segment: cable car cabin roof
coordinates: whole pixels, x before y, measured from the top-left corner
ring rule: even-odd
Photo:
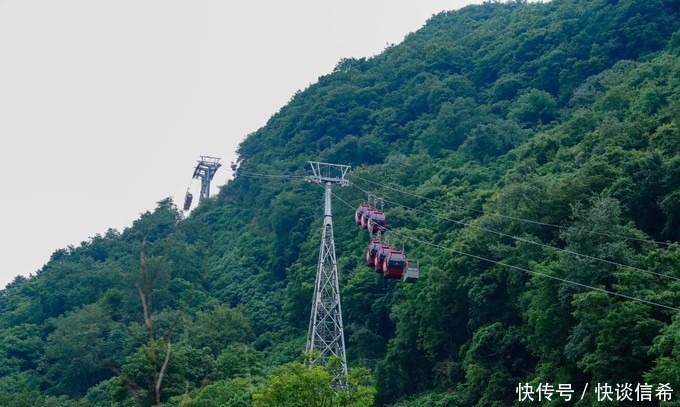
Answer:
[[[372,213],[368,221],[368,228],[375,232],[376,232],[380,229],[385,227],[386,225],[385,215],[382,212],[376,211]]]
[[[377,220],[384,220],[385,218],[385,213],[379,210],[374,210],[370,212],[370,219]]]
[[[392,252],[387,254],[387,260],[388,264],[393,265],[398,265],[402,267],[406,264],[406,260],[402,253],[400,252],[394,253],[396,252]]]

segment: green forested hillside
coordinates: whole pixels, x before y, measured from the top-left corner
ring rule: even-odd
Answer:
[[[547,3],[491,2],[433,16],[422,29],[371,59],[343,59],[332,72],[298,94],[241,144],[234,179],[185,218],[167,198],[123,231],[111,230],[78,246],[57,250],[36,277],[17,279],[0,292],[0,406],[235,406],[296,405],[492,406],[525,405],[516,387],[570,384],[575,393],[570,403],[556,393],[541,405],[614,405],[627,384],[635,401],[637,384],[653,384],[650,406],[659,404],[659,383],[680,391],[680,248],[675,242],[680,241],[680,0],[555,0]],[[343,393],[326,392],[329,372],[302,366],[321,231],[323,189],[302,180],[310,160],[352,165],[352,187],[335,190],[334,221],[351,388]],[[413,286],[386,280],[363,264],[368,235],[353,224],[354,209],[369,192],[382,196],[393,241],[421,263],[421,279]],[[598,401],[597,383],[611,385],[613,401]]]

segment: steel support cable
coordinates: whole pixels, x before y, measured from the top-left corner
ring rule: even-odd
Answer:
[[[508,268],[532,274],[564,283],[592,290],[627,299],[641,303],[675,311],[680,311],[680,308],[670,306],[612,291],[600,287],[596,287],[543,273],[531,270],[521,267],[490,259],[480,256],[468,253],[449,247],[444,246],[400,233],[392,229],[384,228],[384,230],[401,237],[410,240],[436,248],[465,256],[494,264]],[[251,173],[253,176],[282,178],[305,178],[301,176],[287,176],[285,175],[273,176],[266,174],[261,174]],[[351,209],[355,208],[333,192],[333,196]],[[674,277],[661,274],[663,276],[675,279]],[[632,266],[620,265],[623,267],[630,267]],[[551,246],[547,246],[554,249],[559,249]],[[426,199],[433,200],[429,198],[421,197]],[[561,225],[556,227],[564,228]],[[411,194],[415,196],[419,195]]]
[[[680,312],[680,308],[670,306],[612,291],[606,289],[585,284],[531,270],[521,267],[490,259],[480,256],[468,253],[449,247],[444,246],[400,233],[392,229],[384,228],[383,229],[403,238],[427,245],[436,248],[476,259],[512,269],[536,275],[569,284],[605,293],[614,296],[625,298],[634,301],[671,310]],[[353,209],[353,206],[335,194],[332,194],[339,200],[349,207]]]
[[[469,222],[453,219],[442,216],[426,211],[404,205],[393,201],[385,200],[387,203],[437,218],[448,221],[467,227],[509,238],[525,243],[559,251],[579,257],[612,265],[636,271],[653,275],[664,278],[680,281],[680,278],[674,276],[636,267],[597,257],[577,252],[567,249],[557,247],[544,243],[508,234],[492,229],[475,225]],[[369,193],[356,185],[354,185],[364,193]]]
[[[636,267],[597,257],[554,246],[509,234],[481,226],[474,225],[470,223],[445,217],[426,211],[404,205],[393,201],[385,200],[385,202],[434,217],[444,220],[453,222],[457,224],[500,236],[510,238],[518,241],[537,246],[559,251],[583,258],[648,274],[663,278],[680,281],[680,278],[674,276]],[[304,178],[304,176],[278,175],[261,174],[253,173],[245,173],[250,174],[254,177],[277,178]],[[366,194],[371,193],[355,184],[352,185]],[[404,192],[388,186],[384,186],[396,190],[400,192]],[[557,227],[566,229],[566,227],[555,225]],[[421,197],[422,198],[432,200],[432,198]],[[476,212],[484,213],[481,210]],[[450,204],[455,207],[455,204]],[[415,196],[419,195],[411,194]],[[380,184],[373,182],[375,184]]]
[[[188,193],[193,185],[193,182],[195,178],[192,176],[190,179],[189,185],[188,185],[187,189],[187,193]]]
[[[303,179],[306,177],[302,175],[287,175],[279,174],[281,175],[270,174],[266,174],[244,171],[239,171],[236,176],[240,176],[256,178],[265,178],[288,179]]]
[[[415,197],[456,208],[481,214],[491,216],[528,223],[565,230],[570,227],[528,219],[495,213],[467,207],[449,202],[442,201],[415,194],[411,192],[373,181],[360,177],[352,173],[347,177],[353,177],[359,180]],[[647,239],[602,232],[593,231],[581,228],[576,231],[581,231],[586,233],[642,242],[668,246],[671,247],[680,247],[678,243],[656,241],[652,239]]]

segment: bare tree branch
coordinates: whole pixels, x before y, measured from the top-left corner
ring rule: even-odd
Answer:
[[[167,347],[165,359],[158,376],[157,381],[155,384],[156,403],[160,405],[161,391],[161,386],[164,374],[167,368],[170,359],[171,351],[171,344],[172,343],[168,342]]]

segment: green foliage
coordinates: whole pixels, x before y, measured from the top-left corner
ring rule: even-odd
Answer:
[[[47,338],[44,355],[45,361],[47,366],[45,376],[48,381],[56,383],[50,390],[56,395],[65,394],[72,396],[82,396],[87,392],[88,388],[114,375],[111,368],[122,361],[122,357],[130,350],[129,341],[126,331],[104,314],[100,308],[93,304],[61,317],[54,322],[54,330]]]
[[[3,406],[12,407],[32,407],[37,406],[44,405],[44,399],[38,391],[24,391],[22,392],[4,393],[0,393],[0,402]]]
[[[173,344],[170,349],[169,363],[161,384],[162,386],[161,400],[165,401],[174,396],[181,396],[187,392],[200,387],[204,380],[208,379],[213,373],[215,362],[208,348],[196,349],[184,344]],[[121,380],[115,384],[119,385],[118,393],[121,401],[129,391],[136,400],[140,400],[146,405],[155,405],[155,392],[154,387],[156,383],[152,365],[150,361],[154,356],[151,352],[156,352],[160,355],[165,356],[169,345],[163,342],[156,342],[154,350],[146,345],[140,347],[137,351],[126,358],[121,370]]]
[[[519,95],[509,109],[508,116],[518,122],[529,126],[539,124],[547,124],[556,118],[557,110],[557,100],[547,92],[536,89],[530,89]]]
[[[168,198],[122,231],[109,230],[76,246],[57,250],[35,277],[18,277],[0,293],[0,405],[16,406],[261,405],[299,405],[494,406],[515,404],[517,383],[571,383],[576,389],[597,382],[667,382],[680,388],[677,312],[653,304],[680,307],[680,282],[644,271],[680,278],[680,252],[674,243],[680,240],[680,20],[677,0],[555,0],[550,2],[494,1],[432,16],[424,27],[373,58],[341,59],[333,72],[301,91],[240,145],[235,177],[185,218]],[[333,391],[328,369],[293,362],[304,348],[320,239],[322,191],[297,178],[308,174],[308,159],[352,165],[350,177],[356,188],[336,188],[333,209],[346,345],[350,369],[346,391]],[[421,263],[421,278],[414,286],[386,280],[363,264],[367,237],[350,220],[367,191],[385,197],[388,227],[396,229],[392,241]],[[155,396],[166,354],[169,360]]]
[[[264,357],[262,353],[245,344],[232,344],[224,349],[217,358],[216,363],[216,367],[221,377],[229,378],[247,376],[245,377],[256,376],[262,376],[265,372],[263,366]]]
[[[215,356],[223,349],[233,343],[246,343],[250,341],[252,335],[250,323],[243,313],[243,307],[232,309],[222,305],[218,305],[212,310],[199,312],[187,328],[190,343],[197,348],[209,348]]]
[[[322,407],[327,406],[367,407],[373,404],[374,389],[369,385],[370,375],[365,369],[353,369],[341,378],[345,383],[340,389],[333,386],[333,363],[329,362],[329,366],[323,367],[316,365],[309,367],[299,362],[292,362],[276,369],[268,378],[261,391],[253,395],[253,407],[278,406]]]
[[[252,397],[257,385],[249,378],[238,378],[227,380],[219,380],[201,389],[196,396],[186,401],[182,401],[181,405],[188,407],[210,407],[214,406],[235,407],[248,407],[252,406]]]
[[[464,396],[457,393],[427,393],[414,398],[394,404],[393,407],[460,407],[468,405],[468,403]]]
[[[680,365],[676,362],[680,356],[680,336],[678,330],[678,318],[675,317],[672,324],[668,325],[662,330],[661,334],[654,339],[654,343],[649,352],[657,357],[654,362],[654,367],[645,374],[645,380],[654,383],[669,383],[674,387],[680,386]]]
[[[503,121],[496,123],[476,126],[470,133],[470,135],[461,146],[460,151],[481,162],[485,163],[495,158],[503,155],[519,144],[523,137],[523,133],[521,129],[515,122],[509,121]]]

